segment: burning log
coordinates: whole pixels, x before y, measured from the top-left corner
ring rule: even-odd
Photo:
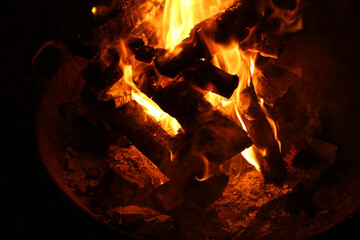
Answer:
[[[262,17],[262,12],[266,5],[263,1],[258,1],[248,0],[246,1],[242,1],[235,4],[224,11],[196,25],[191,32],[189,37],[183,40],[173,51],[165,53],[155,59],[156,66],[159,72],[164,75],[170,77],[174,77],[181,72],[193,65],[198,60],[202,58],[212,58],[206,46],[205,41],[210,40],[214,41],[219,44],[229,44],[231,41],[242,42],[249,36],[250,29],[256,25]]]
[[[229,74],[222,70],[214,66],[209,62],[200,61],[189,69],[182,73],[184,79],[205,90],[211,91],[227,98],[230,98],[234,91],[238,87],[239,80],[238,76]]]
[[[271,182],[280,183],[286,174],[285,166],[277,143],[271,128],[268,121],[261,108],[258,102],[257,97],[253,89],[249,88],[241,92],[241,98],[245,100],[242,101],[242,117],[243,121],[246,126],[249,136],[253,142],[255,146],[261,149],[265,150],[263,155],[264,159],[263,161],[260,161],[260,167],[265,180]]]
[[[210,90],[213,92],[223,96],[229,99],[238,85],[239,81],[238,76],[229,74],[222,70],[214,66],[208,61],[197,61],[194,65],[190,67],[181,73],[183,78],[188,81],[197,86],[205,90]],[[129,37],[126,41],[129,47],[135,56],[137,60],[147,63],[149,63],[157,56],[158,56],[166,50],[162,49],[156,49],[150,46],[146,46],[143,40],[139,38],[133,37]],[[153,76],[156,78],[156,70],[151,66],[141,66],[145,69],[143,77],[147,78]]]
[[[153,100],[165,111],[177,119],[185,131],[185,134],[178,134],[175,138],[170,140],[170,147],[174,157],[172,161],[172,167],[170,171],[170,181],[162,186],[157,190],[157,195],[166,210],[169,210],[187,201],[192,201],[201,206],[206,206],[216,200],[222,193],[227,184],[228,179],[224,174],[216,173],[213,175],[208,172],[210,162],[220,164],[251,145],[251,141],[247,136],[246,132],[218,111],[209,103],[204,99],[203,94],[193,88],[187,81],[173,82],[164,88],[160,87],[156,89],[150,82],[157,81],[146,75],[149,78],[143,79],[141,86],[145,86],[146,94],[152,93]],[[195,178],[202,179],[205,171],[206,178],[200,182]],[[148,88],[151,84],[153,89]]]
[[[142,107],[134,101],[131,101],[123,106],[116,109],[116,104],[114,100],[110,100],[106,102],[100,101],[97,100],[97,95],[86,85],[83,90],[82,95],[101,116],[105,120],[110,124],[115,132],[120,131],[129,138],[130,141],[146,156],[167,176],[167,170],[170,163],[170,151],[167,144],[170,137],[153,119],[146,116]]]
[[[248,137],[245,131],[217,110],[208,102],[204,98],[203,94],[193,88],[189,83],[184,81],[172,83],[163,88],[159,87],[153,96],[153,100],[166,112],[177,119],[185,131],[187,135],[191,137],[192,144],[202,147],[204,156],[210,161],[220,163],[230,158],[251,145],[251,141]]]

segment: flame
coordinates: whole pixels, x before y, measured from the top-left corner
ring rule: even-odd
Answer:
[[[260,106],[265,115],[268,122],[271,128],[274,135],[274,137],[279,147],[279,151],[281,152],[281,143],[279,139],[278,138],[278,133],[277,129],[278,127],[274,119],[271,118],[269,114],[264,105],[264,100],[263,98],[259,98],[259,100]]]
[[[94,15],[96,15],[97,11],[97,8],[95,7],[93,7],[92,10],[91,10]]]
[[[119,65],[123,73],[123,77],[108,90],[107,94],[111,95],[115,99],[124,98],[128,99],[128,95],[129,96],[138,103],[144,108],[145,113],[153,117],[156,121],[160,123],[161,127],[171,135],[176,135],[181,126],[180,125],[177,120],[166,113],[153,101],[144,94],[138,89],[133,81],[134,75],[136,73],[132,68],[137,64],[134,58],[130,57],[129,52],[127,49],[123,40],[120,40],[119,48],[120,58]],[[128,101],[121,101],[122,103],[126,103]]]
[[[201,154],[200,157],[200,158],[202,161],[204,165],[204,170],[202,178],[199,179],[196,175],[195,179],[201,182],[208,180],[211,176],[210,171],[210,165],[209,161],[205,156]]]
[[[163,43],[162,45],[167,49],[171,51],[175,48],[175,46],[188,36],[195,25],[203,20],[213,16],[233,4],[234,0],[170,0],[166,0],[164,10],[163,17],[162,21],[158,27],[160,30],[158,35],[159,39],[162,39]]]
[[[153,117],[156,121],[160,123],[163,129],[172,135],[176,135],[181,126],[180,125],[175,118],[173,118],[162,110],[157,104],[150,99],[144,94],[140,92],[134,93],[136,92],[132,92],[132,95],[133,99],[145,108],[145,112]]]
[[[231,74],[236,74],[239,78],[239,83],[230,99],[228,99],[211,92],[205,95],[205,99],[222,112],[227,115],[236,123],[246,131],[248,131],[240,113],[240,94],[245,88],[250,86],[252,77],[255,70],[255,63],[256,53],[245,53],[241,51],[237,43],[234,42],[227,46],[222,46],[208,40],[207,43],[210,52],[216,52],[215,56],[213,60],[213,65]],[[260,172],[260,169],[256,153],[259,149],[251,147],[242,152],[242,154],[247,161],[251,164]]]
[[[257,160],[257,150],[253,144],[252,146],[246,149],[241,152],[242,156],[251,164],[255,167],[257,171],[260,171],[260,167]]]

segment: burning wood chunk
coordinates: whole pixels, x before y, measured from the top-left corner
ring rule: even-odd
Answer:
[[[262,71],[257,71],[253,80],[254,88],[257,96],[263,99],[266,103],[270,105],[274,104],[275,100],[281,97],[286,93],[290,86],[299,81],[301,76],[290,71],[276,64],[269,62],[256,66]]]
[[[260,106],[258,102],[257,97],[253,89],[247,89],[241,93],[241,98],[245,100],[242,101],[242,118],[244,122],[248,131],[249,136],[253,142],[255,146],[266,151],[264,151],[263,159],[260,163],[260,168],[265,180],[271,182],[280,183],[286,174],[285,166],[277,143],[274,135],[267,119]]]
[[[211,91],[227,98],[230,98],[237,86],[238,86],[239,80],[238,76],[229,74],[222,70],[214,66],[208,61],[199,61],[191,67],[183,72],[179,77],[207,91]],[[142,65],[138,68],[144,69],[137,80],[135,82],[138,88],[144,93],[148,96],[154,96],[155,86],[159,80],[159,74],[156,69],[154,65],[148,65],[146,66]]]
[[[189,69],[182,73],[182,75],[186,81],[188,81],[201,88],[206,90],[211,91],[227,98],[230,98],[234,91],[238,87],[239,80],[238,76],[229,74],[222,70],[214,66],[209,62],[200,61]]]
[[[146,156],[166,174],[168,166],[170,163],[170,151],[167,145],[170,137],[153,119],[145,115],[143,111],[143,107],[136,102],[132,101],[121,107],[117,108],[114,99],[107,102],[98,101],[91,96],[91,90],[85,86],[82,94],[89,102],[94,109],[102,116],[104,120],[110,124],[115,132],[119,131],[129,138],[130,141]]]
[[[194,145],[202,146],[204,156],[211,161],[220,163],[230,158],[251,145],[251,141],[244,130],[218,111],[208,102],[204,98],[203,94],[193,88],[189,83],[183,81],[170,84],[163,88],[158,88],[153,98],[156,103],[166,112],[177,119]]]
[[[199,35],[195,32],[196,33],[191,34],[189,38],[185,39],[177,46],[173,52],[168,52],[170,51],[165,52],[154,59],[155,64],[157,69],[162,75],[173,78],[174,77],[183,71],[189,68],[197,61],[203,58],[206,59],[211,59],[211,55],[207,49],[205,44],[201,39]]]

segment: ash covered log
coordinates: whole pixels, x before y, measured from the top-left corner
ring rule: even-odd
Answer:
[[[259,22],[262,17],[262,13],[267,6],[263,0],[247,0],[238,2],[224,11],[196,25],[191,32],[189,37],[185,39],[172,51],[164,54],[155,59],[156,66],[159,72],[164,75],[170,77],[174,77],[181,72],[194,64],[194,62],[202,58],[212,58],[206,46],[205,41],[210,40],[214,41],[219,44],[229,44],[231,41],[242,42],[249,36],[250,30],[253,27]]]
[[[249,88],[244,90],[241,94],[241,109],[242,107],[241,114],[248,133],[255,146],[266,151],[263,156],[264,160],[260,161],[260,168],[265,180],[271,182],[277,183],[281,183],[282,179],[286,174],[286,169],[280,152],[279,147],[275,139],[274,135],[266,117],[261,108],[258,102],[256,94],[252,88]]]

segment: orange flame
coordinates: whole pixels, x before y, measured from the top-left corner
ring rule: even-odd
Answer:
[[[134,59],[128,55],[128,51],[123,40],[121,40],[119,46],[120,60],[119,65],[121,68],[123,73],[123,77],[108,90],[107,94],[111,95],[115,99],[126,98],[126,101],[120,101],[122,104],[126,103],[129,96],[139,104],[144,107],[145,113],[153,117],[156,121],[160,123],[161,127],[171,135],[176,135],[181,126],[180,125],[177,120],[166,113],[154,102],[144,94],[139,91],[133,81],[133,75],[137,73],[133,71],[133,67],[136,63],[135,59]]]
[[[97,11],[97,8],[95,7],[93,7],[92,10],[91,10],[94,15],[96,15]]]
[[[268,122],[271,128],[274,135],[274,137],[279,147],[279,151],[281,152],[281,143],[279,139],[278,138],[278,134],[277,129],[278,127],[274,119],[271,118],[269,114],[264,105],[264,99],[260,98],[259,99],[260,106],[265,115]]]
[[[172,135],[176,135],[181,126],[180,125],[175,118],[173,118],[162,110],[157,104],[150,99],[144,94],[140,92],[134,93],[136,92],[132,92],[132,95],[133,99],[145,108],[145,112],[153,117],[156,121],[160,123],[163,129]]]
[[[210,171],[210,165],[209,161],[205,156],[201,154],[200,157],[200,158],[202,161],[204,165],[204,169],[203,176],[201,178],[195,177],[196,179],[197,180],[201,182],[208,180],[211,176]]]
[[[257,171],[260,171],[260,167],[257,160],[256,150],[254,146],[254,145],[250,147],[241,152],[242,156],[251,164],[255,167]]]
[[[205,19],[209,18],[233,4],[234,0],[170,0],[166,0],[164,10],[162,22],[157,26],[160,30],[158,36],[163,41],[162,45],[167,49],[171,51],[175,48],[175,46],[188,36],[195,25]]]
[[[209,101],[214,106],[229,117],[246,131],[247,131],[246,125],[241,117],[239,104],[240,102],[240,94],[246,87],[250,86],[253,73],[254,75],[256,53],[243,53],[240,49],[237,43],[234,42],[228,46],[222,46],[210,41],[206,41],[211,52],[216,52],[213,62],[215,66],[231,74],[236,74],[239,78],[239,83],[230,99],[227,99],[214,93],[210,92],[205,95],[205,99]],[[252,146],[241,153],[247,161],[251,164],[260,172],[260,169],[256,153],[257,149]]]

